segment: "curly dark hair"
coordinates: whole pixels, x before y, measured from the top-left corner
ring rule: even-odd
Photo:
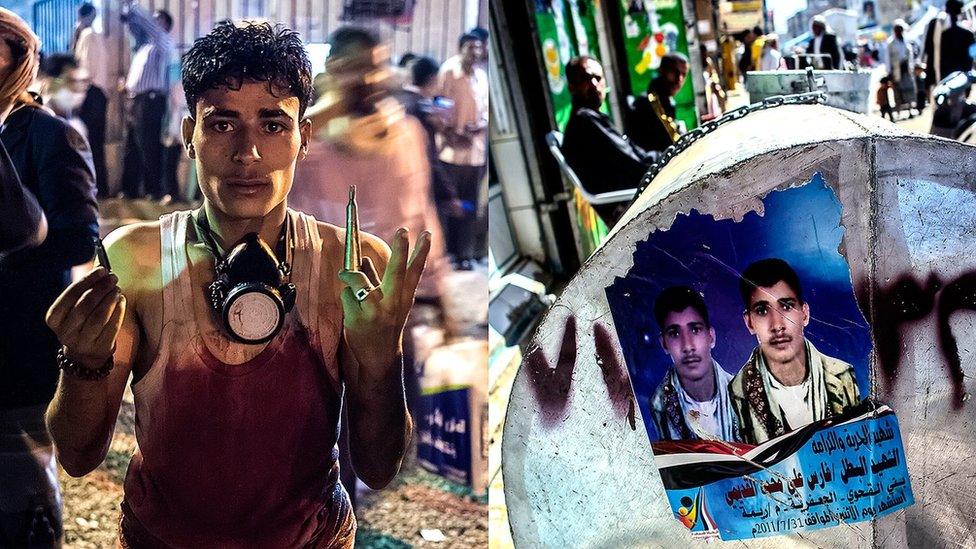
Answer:
[[[264,22],[249,22],[238,25],[225,21],[217,24],[211,32],[198,39],[182,58],[182,79],[188,107],[194,116],[197,99],[208,90],[221,86],[238,89],[243,79],[268,82],[272,95],[276,89],[287,90],[298,98],[300,104],[299,119],[303,117],[307,107],[312,100],[313,89],[310,62],[299,34],[278,24],[274,25]]]

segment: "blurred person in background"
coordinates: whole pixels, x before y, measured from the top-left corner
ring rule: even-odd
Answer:
[[[750,70],[760,70],[761,58],[765,42],[765,36],[762,28],[756,25],[751,31],[753,39],[749,46],[750,52],[750,59],[751,63]]]
[[[471,28],[470,34],[472,34],[479,38],[484,44],[481,57],[479,62],[484,70],[488,71],[487,62],[488,64],[489,50],[488,46],[489,34],[486,28],[480,27]]]
[[[389,50],[371,31],[356,27],[341,27],[330,38],[331,46],[319,101],[309,109],[313,135],[307,159],[297,165],[295,188],[290,198],[294,207],[329,222],[344,224],[349,185],[356,185],[361,229],[373,234],[390,236],[400,226],[407,227],[413,240],[425,230],[432,232],[432,247],[424,277],[417,292],[418,299],[439,297],[440,274],[443,269],[443,237],[431,199],[430,178],[426,152],[426,137],[422,124],[408,115],[393,94],[396,88],[389,60]]]
[[[399,80],[399,85],[404,86],[410,84],[411,80],[410,68],[412,64],[418,57],[417,55],[411,52],[407,52],[401,56],[397,64],[396,74]]]
[[[108,103],[107,91],[112,88],[112,78],[109,67],[110,61],[110,51],[108,41],[103,34],[95,31],[92,25],[97,15],[96,7],[87,2],[78,7],[78,16],[71,49],[80,69],[88,76],[88,88],[78,114],[87,129],[87,137],[91,148],[96,175],[96,182],[99,198],[108,197],[108,179],[105,155],[105,138]]]
[[[954,71],[970,71],[973,67],[973,55],[972,48],[976,40],[972,29],[959,25],[959,19],[964,6],[962,0],[947,0],[943,11],[928,24],[924,47],[924,58],[926,65],[926,84],[930,89]]]
[[[568,62],[565,71],[569,90],[572,96],[572,109],[561,148],[567,162],[576,174],[587,191],[594,194],[637,188],[650,165],[658,158],[658,152],[646,151],[614,127],[609,117],[600,111],[607,92],[603,69],[597,60],[588,56],[578,56]],[[625,201],[617,204],[593,205],[594,209],[608,227],[612,227],[629,204]]]
[[[754,50],[753,46],[761,32],[758,34],[752,29],[748,29],[743,32],[741,41],[743,45],[743,50],[738,62],[738,73],[743,76],[748,72],[755,69],[756,61],[754,57]]]
[[[410,65],[410,81],[396,92],[396,97],[404,107],[406,114],[415,118],[420,122],[426,133],[426,151],[431,174],[431,186],[436,204],[450,203],[442,209],[461,211],[462,207],[456,187],[446,182],[446,178],[441,169],[436,141],[437,132],[448,124],[453,110],[453,101],[438,95],[441,87],[438,80],[439,64],[431,57],[418,57]]]
[[[885,76],[881,78],[878,89],[876,92],[876,103],[879,107],[881,118],[887,117],[894,123],[894,113],[890,95],[893,93],[894,86],[890,76]]]
[[[721,79],[712,58],[708,53],[704,45],[700,46],[703,71],[702,78],[704,86],[707,112],[702,114],[702,122],[712,120],[721,116],[725,112],[727,101],[727,95],[721,84]]]
[[[169,69],[174,50],[172,41],[168,34],[173,24],[172,16],[164,10],[158,10],[151,16],[131,0],[127,0],[123,7],[123,19],[139,46],[133,56],[125,83],[125,89],[129,100],[126,117],[126,136],[122,182],[122,195],[128,198],[141,198],[145,196],[158,201],[165,195],[162,180],[162,163],[163,159],[162,128],[167,105],[167,97],[172,84],[169,80]]]
[[[172,63],[169,67],[171,88],[167,98],[166,112],[162,128],[163,133],[162,138],[163,151],[162,170],[162,181],[164,194],[160,201],[162,205],[185,200],[195,193],[195,189],[188,189],[185,193],[181,187],[181,182],[188,183],[188,162],[184,162],[183,145],[181,134],[181,125],[183,118],[191,114],[186,104],[185,94],[180,76],[180,67],[178,63]]]
[[[393,95],[408,112],[416,108],[416,103],[422,100],[423,96],[414,83],[412,68],[414,64],[420,57],[413,53],[408,52],[401,57],[395,70],[398,83],[394,86]],[[435,85],[436,83],[436,69],[435,71]]]
[[[416,302],[437,305],[440,299],[442,279],[448,268],[444,251],[443,236],[431,196],[431,180],[425,129],[418,120],[406,114],[405,109],[395,97],[396,83],[389,60],[389,49],[370,30],[354,27],[343,27],[335,31],[328,41],[331,45],[319,101],[309,109],[313,137],[306,159],[296,166],[294,187],[289,198],[291,206],[325,221],[340,225],[344,223],[349,186],[355,184],[361,230],[388,238],[401,226],[407,228],[410,241],[414,242],[425,230],[431,232],[431,243],[425,272],[416,293]],[[404,380],[406,397],[411,409],[415,409],[419,393],[419,384],[413,362],[411,330],[414,320],[409,317],[404,333]],[[352,467],[340,467],[343,482],[356,506],[356,481]],[[343,464],[349,464],[349,453],[343,447]]]
[[[23,186],[3,143],[0,140],[0,219],[5,220],[0,225],[0,260],[7,253],[26,247],[39,245],[46,238],[47,230],[46,218],[35,196]],[[8,30],[0,30],[0,127],[4,124],[8,116],[34,78],[37,67],[34,54],[39,44],[33,35],[18,36]],[[12,13],[0,7],[0,29],[10,27],[15,19]],[[21,30],[27,29],[22,25]],[[26,50],[21,54],[20,49]]]
[[[813,37],[807,47],[806,54],[817,55],[808,61],[816,70],[838,70],[842,68],[842,56],[837,36],[828,30],[826,19],[820,14],[811,19],[811,33]],[[819,57],[826,54],[830,58]]]
[[[786,65],[782,55],[779,49],[778,38],[778,34],[770,34],[765,37],[762,55],[760,62],[760,70],[765,71],[769,71],[785,69]]]
[[[916,94],[916,109],[921,113],[927,105],[928,97],[926,82],[926,72],[927,68],[924,63],[917,62],[913,70],[914,74]]]
[[[55,114],[64,119],[82,135],[88,138],[88,129],[80,115],[90,84],[90,80],[86,72],[80,68],[74,58],[67,54],[55,54],[45,58],[42,64],[42,72],[44,80],[41,90],[41,95],[44,105],[52,110]]]
[[[645,95],[635,98],[631,113],[633,117],[628,136],[635,144],[647,151],[663,151],[675,141],[681,133],[676,118],[676,108],[674,98],[680,91],[683,86],[689,70],[688,58],[679,52],[669,52],[661,58],[657,76],[650,81]]]
[[[914,64],[914,52],[911,46],[905,41],[904,32],[908,25],[903,19],[898,19],[893,22],[893,35],[887,40],[887,55],[889,63],[889,74],[895,90],[895,106],[910,104],[915,98],[916,92],[913,72]]]
[[[470,269],[477,255],[475,250],[478,221],[478,205],[479,189],[487,169],[488,87],[487,74],[480,65],[484,57],[485,44],[479,34],[468,32],[458,39],[459,54],[445,61],[440,70],[439,77],[441,94],[453,102],[453,113],[438,135],[439,157],[445,185],[450,185],[459,200],[439,203],[439,208],[447,236],[447,249],[459,269]]]
[[[98,233],[94,175],[89,147],[83,136],[65,121],[41,107],[35,96],[23,93],[36,74],[38,41],[24,22],[8,11],[0,8],[0,90],[0,101],[9,102],[11,86],[18,92],[3,125],[0,138],[24,187],[35,196],[47,219],[48,235],[41,245],[7,254],[0,258],[0,546],[59,547],[63,536],[61,500],[54,449],[44,422],[44,412],[54,393],[58,376],[57,351],[60,343],[45,323],[46,310],[71,282],[72,268],[91,262],[94,252],[93,239]]]
[[[728,33],[728,28],[727,23],[723,23],[723,32],[720,44],[720,65],[722,77],[721,82],[724,90],[731,92],[738,86],[738,78],[737,69],[735,61],[736,41],[735,37]]]

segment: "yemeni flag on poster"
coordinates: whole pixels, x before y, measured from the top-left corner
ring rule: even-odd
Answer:
[[[874,519],[911,505],[914,501],[897,420],[890,408],[882,405],[876,409],[811,424],[755,447],[711,441],[657,442],[652,445],[674,516],[690,530],[695,538],[718,538],[725,541],[757,538]]]

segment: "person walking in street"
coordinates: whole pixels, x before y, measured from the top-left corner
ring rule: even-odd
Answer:
[[[488,89],[487,74],[480,64],[484,56],[485,43],[478,34],[466,33],[459,38],[459,54],[447,60],[441,67],[439,78],[442,95],[453,101],[454,109],[453,115],[440,133],[440,159],[445,182],[455,188],[461,205],[460,209],[452,207],[453,202],[440,205],[447,235],[448,251],[460,269],[470,268],[475,257],[475,236],[478,213],[478,191],[487,169]]]
[[[169,68],[173,47],[169,34],[173,24],[172,16],[164,10],[158,10],[151,16],[136,4],[129,2],[123,8],[123,19],[140,45],[133,56],[125,86],[128,98],[123,176],[122,183],[123,195],[128,198],[140,198],[146,196],[155,200],[161,199],[165,193],[162,181],[162,163],[163,159],[162,128],[167,106]]]
[[[931,21],[927,28],[924,51],[924,58],[926,65],[926,84],[930,89],[951,73],[957,71],[970,71],[973,67],[973,54],[972,49],[976,39],[972,30],[959,25],[959,19],[963,6],[962,0],[947,0],[945,4],[945,11]]]
[[[912,103],[915,98],[915,82],[913,74],[914,60],[914,52],[904,39],[904,33],[907,23],[901,19],[896,19],[893,24],[893,35],[887,40],[887,50],[889,65],[889,72],[895,93],[895,105],[899,106]]]
[[[86,127],[89,144],[91,148],[96,177],[96,184],[99,198],[108,197],[108,178],[105,154],[105,147],[108,101],[107,91],[113,86],[109,66],[109,47],[105,35],[95,31],[92,25],[97,15],[96,7],[87,2],[78,7],[78,17],[72,51],[80,69],[84,71],[89,79],[87,91],[77,114]]]

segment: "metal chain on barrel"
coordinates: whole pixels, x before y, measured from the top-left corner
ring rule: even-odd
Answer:
[[[665,150],[644,176],[638,189],[634,196],[635,201],[644,190],[670,160],[688,148],[696,141],[723,125],[729,122],[740,119],[751,113],[783,105],[819,104],[826,100],[826,91],[815,91],[797,94],[770,96],[763,101],[740,107],[729,112],[719,118],[708,122],[680,136],[676,142]]]

